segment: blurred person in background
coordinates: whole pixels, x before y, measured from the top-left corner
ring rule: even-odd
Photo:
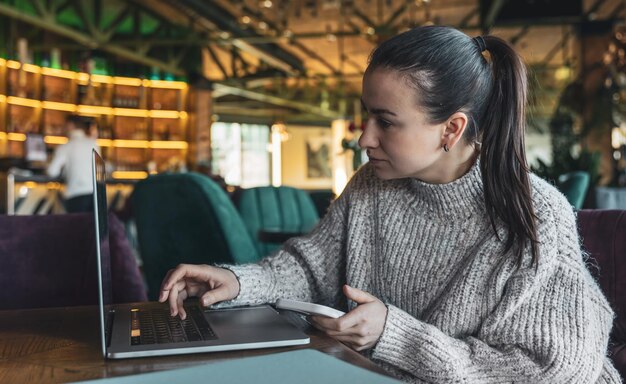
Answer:
[[[93,120],[70,114],[66,119],[66,127],[69,134],[69,142],[59,146],[55,151],[53,159],[47,169],[47,174],[52,177],[58,177],[62,176],[65,182],[65,205],[67,213],[93,211],[93,192],[91,162],[92,150],[100,151],[96,141],[97,133],[97,126]]]

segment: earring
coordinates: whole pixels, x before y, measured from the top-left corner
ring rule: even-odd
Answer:
[[[449,148],[447,144],[445,144],[444,143],[443,148],[445,152],[449,152]]]

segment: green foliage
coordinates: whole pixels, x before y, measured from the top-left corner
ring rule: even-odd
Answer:
[[[583,109],[583,90],[581,81],[575,81],[567,86],[562,93],[557,107],[549,125],[551,137],[552,164],[547,164],[539,159],[536,166],[531,166],[532,171],[540,177],[555,183],[560,175],[575,171],[584,171],[590,174],[590,185],[595,186],[600,178],[599,170],[601,158],[601,153],[597,151],[590,151],[584,148],[575,154],[573,149],[580,145],[581,139],[595,127],[606,126],[605,116],[612,116],[605,110],[611,107],[610,94],[604,87],[600,87],[595,98],[593,122],[584,128],[580,134],[576,133],[574,127],[577,120],[582,120],[580,114]]]
[[[600,178],[599,170],[601,155],[597,150],[593,152],[583,149],[578,156],[574,156],[568,151],[567,155],[563,150],[559,154],[560,160],[551,164],[547,164],[539,159],[537,161],[537,165],[531,167],[532,171],[539,176],[553,183],[557,182],[559,176],[563,174],[575,171],[584,171],[590,173],[590,185],[596,185]]]

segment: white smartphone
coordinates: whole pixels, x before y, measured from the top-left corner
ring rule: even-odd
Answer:
[[[275,305],[277,308],[282,309],[290,310],[309,315],[313,315],[324,316],[332,318],[338,318],[346,314],[345,313],[330,307],[318,304],[293,300],[289,299],[278,299]]]

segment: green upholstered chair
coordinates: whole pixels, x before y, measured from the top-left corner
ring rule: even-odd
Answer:
[[[320,218],[324,216],[332,202],[337,197],[332,190],[314,190],[308,192],[313,202],[318,214]]]
[[[251,236],[255,241],[258,253],[264,256],[279,248],[282,242],[292,236],[300,235],[309,231],[318,223],[319,217],[312,199],[307,192],[293,187],[282,186],[280,187],[258,187],[242,190],[236,202],[237,208]]]
[[[147,283],[149,296],[152,300],[157,297],[161,282],[167,271],[181,263],[205,264],[216,263],[243,263],[256,261],[260,256],[237,211],[223,189],[208,177],[198,173],[186,173],[182,174],[163,174],[152,176],[137,183],[131,197],[132,211],[136,222],[140,254],[143,261],[143,268]]]
[[[589,187],[590,181],[589,173],[582,171],[574,171],[576,172],[571,172],[560,175],[557,181],[557,187],[566,197],[572,206],[576,209],[581,209],[583,204]]]

